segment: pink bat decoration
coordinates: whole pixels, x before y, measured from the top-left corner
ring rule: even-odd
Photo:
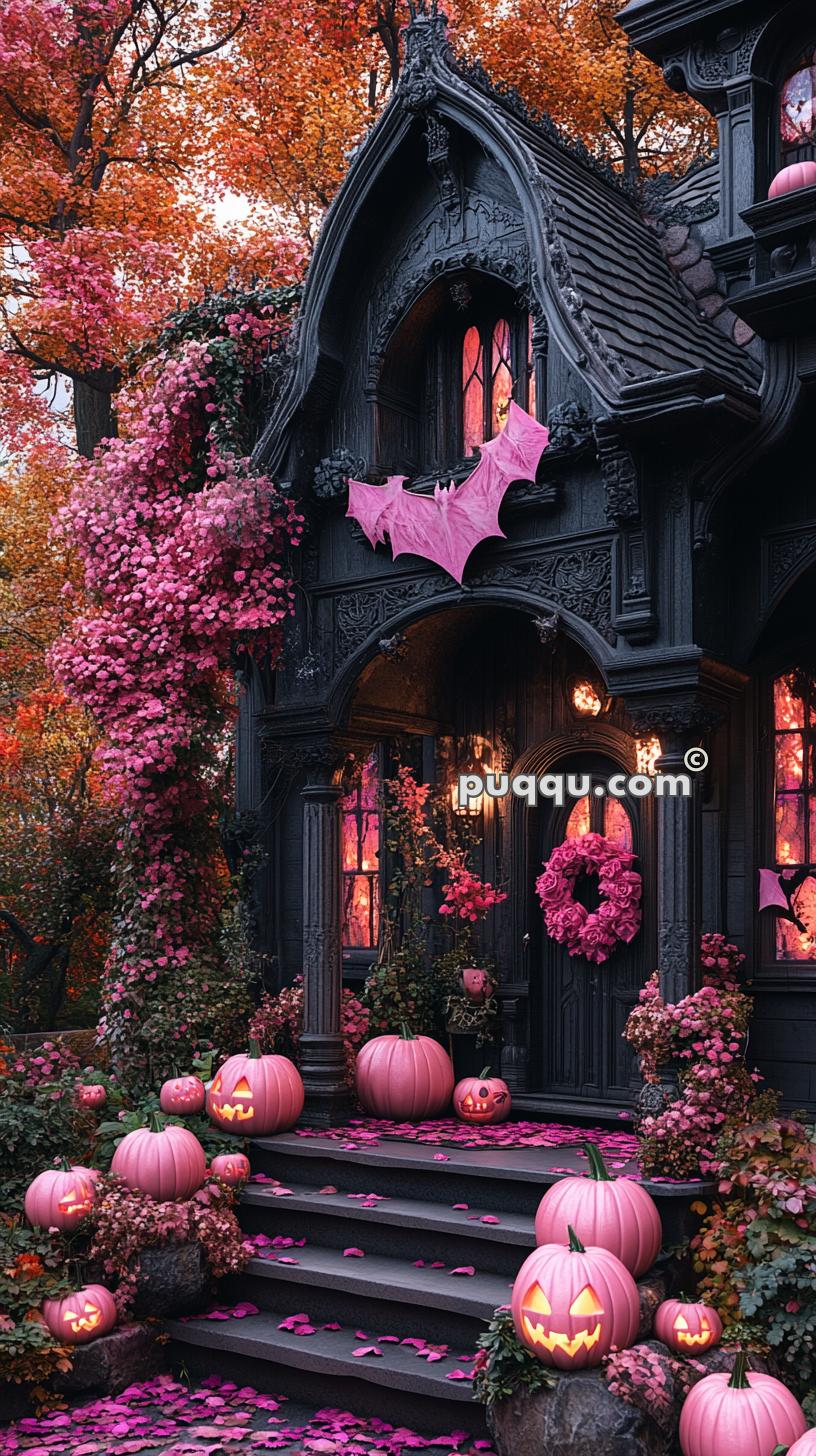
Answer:
[[[394,557],[407,553],[423,556],[441,567],[461,584],[465,566],[472,551],[484,539],[505,534],[499,526],[498,513],[503,496],[514,480],[534,480],[539,460],[549,441],[549,431],[511,401],[505,429],[491,441],[480,446],[481,457],[478,465],[460,486],[436,486],[431,497],[404,490],[405,476],[390,476],[384,486],[376,486],[350,479],[348,517],[358,520],[372,546],[378,545],[388,532]]]
[[[759,910],[774,909],[780,918],[790,920],[801,933],[808,934],[808,930],[797,914],[793,904],[793,898],[795,893],[810,875],[810,870],[800,868],[786,873],[773,869],[761,868],[759,872]]]

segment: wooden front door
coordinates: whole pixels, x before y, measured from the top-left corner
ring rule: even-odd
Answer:
[[[592,831],[614,838],[638,856],[635,867],[644,878],[644,923],[631,945],[619,943],[606,962],[596,966],[579,956],[573,957],[547,935],[539,903],[533,887],[531,910],[530,970],[531,980],[531,1090],[565,1101],[629,1103],[637,1079],[633,1055],[621,1035],[628,1015],[652,967],[648,962],[654,879],[651,863],[651,801],[600,797],[593,792],[621,767],[601,755],[577,754],[554,771],[590,775],[590,792],[584,799],[568,801],[562,809],[544,804],[531,815],[531,882],[535,881],[541,864],[564,839]],[[592,911],[599,903],[596,879],[582,876],[576,883],[575,896]]]

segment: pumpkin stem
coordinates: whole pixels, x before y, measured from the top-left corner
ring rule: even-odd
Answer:
[[[589,1173],[592,1180],[597,1181],[614,1181],[611,1176],[606,1166],[602,1155],[597,1145],[588,1141],[585,1145],[587,1153],[589,1166]]]
[[[484,1080],[489,1078],[491,1070],[491,1066],[489,1065],[482,1069],[479,1075],[479,1080]]]
[[[248,1044],[248,1057],[253,1060],[260,1059],[262,1055],[260,1043],[257,1038],[250,1038]]]
[[[742,1389],[750,1388],[746,1372],[747,1368],[747,1353],[741,1350],[736,1356],[732,1374],[727,1388]]]
[[[569,1252],[585,1253],[585,1248],[572,1226],[568,1224],[569,1246]]]
[[[152,1132],[159,1132],[163,1131],[165,1125],[163,1116],[159,1112],[153,1111],[148,1115],[148,1129]]]
[[[406,1022],[404,1021],[400,1023],[400,1038],[409,1041],[417,1039],[414,1034]]]
[[[770,1456],[785,1456],[791,1448],[785,1445],[779,1444],[774,1449]]]
[[[58,1166],[60,1171],[67,1172],[71,1171],[72,1165],[65,1155],[61,1155],[58,1161]]]

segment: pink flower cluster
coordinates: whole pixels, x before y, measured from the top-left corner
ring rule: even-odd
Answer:
[[[507,893],[497,889],[489,882],[483,881],[461,862],[453,861],[448,866],[449,879],[443,890],[444,901],[439,908],[439,915],[453,915],[470,922],[475,922],[491,908],[507,899]]]
[[[640,875],[631,868],[636,856],[596,832],[575,838],[567,839],[553,851],[535,885],[543,909],[547,931],[551,938],[566,946],[570,956],[583,956],[596,965],[606,961],[619,940],[629,943],[640,929],[642,883]],[[582,875],[597,875],[602,904],[592,913],[573,898],[575,882]]]

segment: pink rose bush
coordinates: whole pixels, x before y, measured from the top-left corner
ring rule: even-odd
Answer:
[[[605,962],[619,941],[630,942],[640,929],[642,883],[640,875],[631,868],[636,856],[598,833],[588,833],[577,838],[567,839],[553,851],[536,883],[536,888],[544,914],[546,929],[551,938],[566,946],[570,956],[581,956],[596,964]],[[591,912],[573,898],[575,882],[581,874],[597,875],[601,903],[596,911]]]
[[[58,523],[64,540],[79,556],[84,570],[84,596],[52,655],[54,671],[69,693],[94,716],[105,737],[101,760],[122,812],[113,941],[103,983],[103,1024],[116,1068],[131,1083],[166,1075],[198,1047],[221,1043],[246,1012],[246,981],[225,968],[223,942],[227,881],[216,825],[224,804],[219,782],[233,712],[231,674],[242,655],[257,654],[273,667],[282,650],[284,623],[293,607],[287,556],[303,529],[293,504],[281,496],[272,480],[230,449],[231,429],[248,382],[257,370],[260,341],[268,350],[281,326],[264,307],[261,320],[237,305],[220,340],[188,338],[143,366],[120,411],[127,434],[109,442],[88,465]]]

